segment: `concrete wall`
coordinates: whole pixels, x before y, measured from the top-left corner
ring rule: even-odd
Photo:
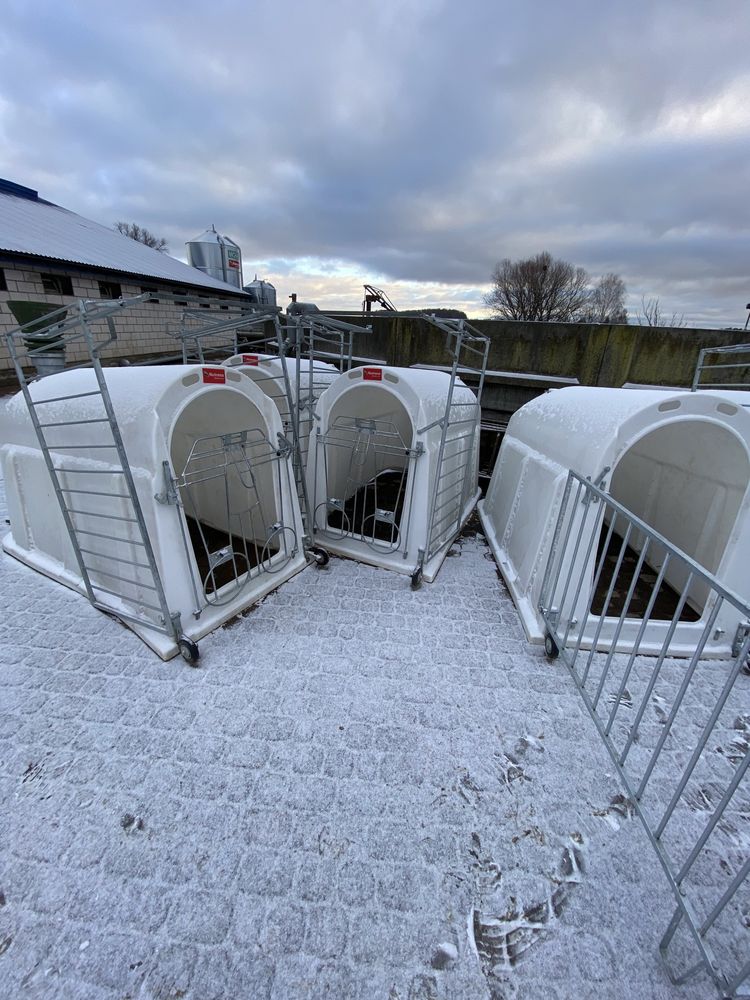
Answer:
[[[482,319],[471,324],[491,338],[488,368],[495,370],[577,378],[581,384],[614,387],[630,382],[658,385],[690,386],[701,348],[731,345],[750,341],[750,333],[746,331],[652,328],[635,326],[540,323],[531,323]],[[355,352],[383,359],[394,365],[445,364],[444,337],[432,326],[419,318],[390,316],[382,318],[373,313],[367,320],[373,327],[372,332],[356,339]],[[750,370],[746,370],[745,378],[750,381]],[[352,322],[360,322],[353,317],[347,317]]]
[[[577,379],[582,385],[621,386],[626,382],[690,386],[700,348],[741,343],[750,340],[750,333],[742,331],[650,328],[636,326],[536,323],[490,320],[471,321],[492,340],[488,367],[492,370]],[[357,314],[336,314],[358,325],[372,324],[372,331],[356,338],[353,352],[360,357],[383,360],[392,365],[446,364],[443,334],[421,318],[372,314],[365,319]],[[5,303],[12,298],[46,301],[52,306],[74,304],[77,298],[100,298],[98,280],[116,280],[118,276],[72,268],[63,272],[72,278],[74,296],[63,297],[44,293],[40,275],[53,266],[0,262],[9,290],[0,292],[0,383],[15,380],[2,334],[17,324]],[[168,333],[178,327],[181,307],[163,302],[125,312],[117,319],[118,340],[103,356],[113,361],[123,358],[134,360],[180,352],[180,343]],[[122,296],[139,295],[143,286],[159,283],[122,276]],[[84,353],[81,346],[69,348],[68,361],[84,360]],[[750,370],[744,376],[750,381]]]

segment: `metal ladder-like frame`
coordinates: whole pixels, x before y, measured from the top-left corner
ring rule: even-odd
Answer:
[[[214,317],[204,317],[199,309],[186,308],[183,312],[180,326],[176,334],[182,345],[182,360],[184,364],[201,364],[212,363],[207,354],[217,360],[239,353],[240,346],[247,347],[252,329],[265,326],[268,321],[273,321],[277,318],[279,310],[274,307],[243,307],[239,314],[233,312],[218,319]],[[256,350],[260,347],[276,350],[276,335],[268,336],[262,331],[253,335],[252,344]],[[228,336],[228,340],[223,343],[203,343],[220,335]],[[191,319],[204,319],[204,323],[197,327],[188,326]]]
[[[188,321],[202,318],[200,306],[193,309],[192,305],[184,311],[177,337],[182,343],[183,363],[206,363],[209,350],[203,343],[219,335],[232,336],[229,345],[210,346],[210,354],[215,355],[222,350],[231,350],[233,354],[248,351],[277,354],[281,362],[291,430],[292,463],[305,533],[303,539],[304,548],[317,557],[308,497],[305,465],[301,447],[301,425],[306,420],[312,432],[312,414],[315,402],[312,365],[315,360],[331,362],[343,372],[352,367],[353,334],[366,332],[372,329],[334,319],[321,313],[302,313],[282,315],[277,307],[243,307],[240,315],[232,314],[217,320],[212,317],[201,326],[191,327]],[[309,376],[306,389],[302,388],[302,372],[309,365]],[[273,323],[273,334],[269,335],[265,328],[267,322]],[[292,370],[296,376],[294,390],[291,375]]]
[[[436,425],[441,425],[441,437],[437,462],[437,470],[433,486],[428,515],[428,530],[424,550],[420,551],[419,563],[412,577],[413,584],[418,585],[421,579],[424,564],[452,540],[453,535],[460,527],[462,510],[468,499],[469,484],[467,472],[477,433],[477,412],[481,412],[481,402],[490,343],[489,339],[463,319],[451,319],[425,315],[423,318],[446,334],[446,351],[451,356],[450,381],[443,418],[421,429],[420,433]],[[454,401],[456,381],[463,374],[477,377],[476,400],[474,404]],[[460,450],[446,457],[446,444],[460,441]],[[462,456],[464,461],[460,468],[446,467],[448,458],[453,459]],[[466,429],[449,437],[450,430],[462,427]],[[461,480],[456,477],[457,473],[463,474],[460,492],[456,490]]]
[[[100,360],[100,351],[116,339],[114,315],[132,302],[147,301],[147,296],[104,303],[80,299],[75,316],[67,317],[70,306],[47,314],[44,334],[54,330],[61,345],[84,341],[98,387],[90,391],[34,400],[19,355],[18,340],[29,336],[29,327],[39,334],[39,320],[6,333],[6,342],[55,493],[88,599],[93,606],[126,622],[147,627],[172,638],[178,645],[183,656],[190,661],[197,659],[197,646],[182,634],[180,615],[170,611],[130,466]],[[121,478],[122,492],[71,488],[61,484],[60,474],[105,474],[105,470],[82,469],[55,464],[53,453],[61,449],[69,450],[116,452],[118,467],[106,470],[106,475]],[[96,551],[97,539],[113,540],[110,535],[76,525],[76,517],[90,515],[102,520],[129,524],[133,536],[121,540],[140,549],[144,561],[127,559]],[[96,582],[91,574],[108,577],[153,593],[153,604],[140,603],[157,617],[132,615],[117,608],[107,598],[124,596]],[[44,407],[53,403],[84,398],[101,400],[102,415],[86,419],[45,421]],[[107,425],[112,442],[50,444],[48,430],[80,426]],[[87,495],[127,502],[131,516],[78,509],[76,499]],[[100,557],[132,567],[146,579],[135,579],[90,566],[85,556]],[[91,323],[102,320],[107,323],[109,335],[97,342],[91,328]],[[27,350],[30,359],[43,353],[44,347]]]
[[[425,453],[421,442],[412,448],[404,441],[397,427],[389,421],[352,417],[338,417],[328,429],[316,438],[315,480],[317,480],[317,448],[322,450],[324,475],[326,484],[325,499],[315,505],[315,514],[325,507],[326,517],[323,527],[316,528],[316,533],[329,538],[353,537],[379,552],[400,552],[406,561],[408,554],[407,544],[414,492],[413,462]],[[343,498],[355,498],[351,515],[346,512],[347,499],[332,498],[328,473],[328,460],[332,449],[339,448],[349,453],[349,465],[346,471],[346,481],[340,493]],[[395,500],[391,497],[389,503],[393,506],[381,506],[378,502],[378,478],[382,473],[400,471],[400,479]],[[373,501],[373,531],[369,537],[364,528],[365,521],[364,514],[370,488]],[[387,540],[375,537],[375,525],[378,521],[391,526],[391,539]],[[354,475],[355,468],[361,469],[373,457],[375,473],[367,480],[360,475]],[[331,511],[338,511],[342,516],[341,530],[329,525],[328,516]],[[395,516],[400,503],[407,513],[406,520],[397,521]],[[399,468],[390,468],[389,458],[406,463]],[[358,499],[363,487],[366,493]],[[358,515],[360,500],[362,508]]]
[[[359,326],[335,319],[320,313],[301,313],[276,319],[279,355],[281,359],[290,414],[293,440],[293,465],[305,534],[304,539],[305,547],[317,557],[319,550],[314,544],[314,513],[311,509],[307,486],[306,470],[301,448],[301,428],[303,421],[307,421],[310,438],[313,430],[313,415],[316,402],[313,365],[316,360],[333,364],[342,373],[352,368],[354,335],[370,332],[371,326]],[[296,392],[292,389],[289,365],[294,365]],[[308,371],[307,386],[303,389],[301,376],[306,366]]]

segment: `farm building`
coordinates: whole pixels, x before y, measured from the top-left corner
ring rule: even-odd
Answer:
[[[34,190],[0,178],[0,336],[33,316],[24,313],[29,303],[42,303],[53,309],[84,299],[114,299],[139,295],[144,292],[200,296],[235,303],[244,301],[248,297],[239,289],[163,253],[41,198]],[[181,312],[179,301],[151,303],[118,320],[118,355],[136,358],[176,351],[175,341],[166,331],[178,323]],[[14,379],[12,367],[5,344],[0,341],[0,383]]]

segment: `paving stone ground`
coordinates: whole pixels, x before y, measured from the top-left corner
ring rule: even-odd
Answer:
[[[704,976],[680,988],[670,985],[656,950],[673,908],[667,885],[638,821],[606,812],[619,790],[605,751],[565,668],[528,644],[481,535],[468,533],[453,549],[435,583],[412,593],[407,578],[335,558],[327,570],[307,569],[236,623],[201,641],[201,667],[161,662],[127,629],[91,608],[82,598],[0,554],[0,798],[0,998],[72,1000],[292,1000],[309,997],[348,1000],[552,1000],[627,997],[692,1000],[716,995]]]

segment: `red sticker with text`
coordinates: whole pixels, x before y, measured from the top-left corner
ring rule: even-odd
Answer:
[[[202,370],[204,383],[213,384],[225,384],[226,380],[226,371],[222,368],[204,368]]]
[[[242,354],[242,363],[246,365],[255,366],[259,365],[259,356],[247,354]]]
[[[382,381],[382,369],[378,368],[365,367],[363,370],[363,380],[374,381]]]

